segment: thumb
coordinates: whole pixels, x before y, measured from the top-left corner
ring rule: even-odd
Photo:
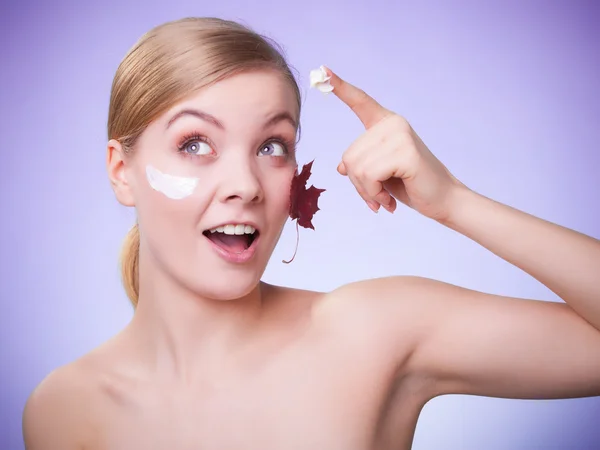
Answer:
[[[342,162],[341,161],[337,167],[337,170],[340,174],[345,176],[347,175],[347,171],[344,163]]]

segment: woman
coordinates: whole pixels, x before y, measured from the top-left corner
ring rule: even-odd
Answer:
[[[142,37],[118,67],[112,88],[108,126],[107,170],[118,202],[136,208],[138,222],[128,235],[123,252],[124,286],[136,309],[132,322],[117,336],[80,359],[51,373],[29,398],[22,421],[28,450],[63,449],[410,449],[419,412],[426,402],[439,395],[455,393],[515,398],[558,398],[600,395],[600,241],[530,216],[482,196],[465,187],[434,157],[406,121],[328,70],[334,94],[354,111],[367,129],[344,154],[337,171],[348,177],[371,209],[395,211],[397,200],[473,240],[533,276],[561,297],[567,304],[499,297],[417,277],[390,277],[353,283],[325,293],[279,287],[259,281],[289,213],[290,186],[297,169],[294,151],[300,116],[300,91],[284,59],[270,42],[236,23],[215,19],[187,19],[161,25]]]

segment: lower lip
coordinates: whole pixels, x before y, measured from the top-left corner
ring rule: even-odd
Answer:
[[[204,236],[212,247],[216,252],[220,256],[228,262],[233,263],[237,263],[239,264],[248,262],[254,255],[256,251],[258,241],[259,241],[261,236],[259,235],[253,241],[249,248],[240,253],[232,253],[221,247],[216,244],[211,240],[208,237]]]

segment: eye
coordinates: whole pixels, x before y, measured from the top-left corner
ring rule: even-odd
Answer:
[[[288,152],[285,146],[281,143],[275,141],[271,141],[271,142],[264,144],[262,148],[259,151],[259,156],[286,156]]]
[[[202,155],[207,155],[211,154],[212,150],[209,144],[201,140],[194,140],[187,143],[182,147],[181,151],[193,156]]]

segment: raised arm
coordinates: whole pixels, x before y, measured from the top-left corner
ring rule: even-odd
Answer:
[[[458,192],[452,212],[444,224],[477,242],[497,255],[525,271],[557,294],[567,304],[510,299],[447,286],[431,286],[427,291],[432,303],[446,303],[437,311],[429,311],[431,332],[425,335],[414,356],[414,369],[437,375],[441,382],[438,387],[443,393],[458,392],[508,397],[549,398],[600,395],[600,241],[511,208],[465,189]]]
[[[353,287],[354,292],[361,292],[379,311],[376,326],[384,329],[383,335],[399,349],[408,339],[412,346],[409,359],[404,361],[409,372],[432,382],[426,384],[429,397],[449,393],[463,393],[516,398],[550,398],[600,395],[600,241],[529,215],[475,193],[458,181],[429,150],[404,119],[382,107],[365,93],[332,74],[331,82],[338,97],[354,110],[367,130],[344,154],[338,171],[350,178],[360,195],[376,209],[381,205],[392,212],[396,207],[395,198],[423,214],[474,240],[497,255],[520,268],[553,290],[565,303],[546,302],[495,296],[427,279],[395,277],[369,281]]]
[[[545,221],[486,198],[466,189],[457,195],[454,212],[445,224],[473,239],[499,256],[519,267],[543,283],[563,299],[567,304],[496,296],[426,279],[390,278],[371,282],[370,291],[380,294],[381,321],[388,328],[388,336],[400,346],[405,336],[400,325],[410,319],[415,336],[414,348],[406,370],[420,378],[431,380],[424,393],[427,397],[451,393],[471,394],[511,398],[562,398],[600,395],[600,241]]]

